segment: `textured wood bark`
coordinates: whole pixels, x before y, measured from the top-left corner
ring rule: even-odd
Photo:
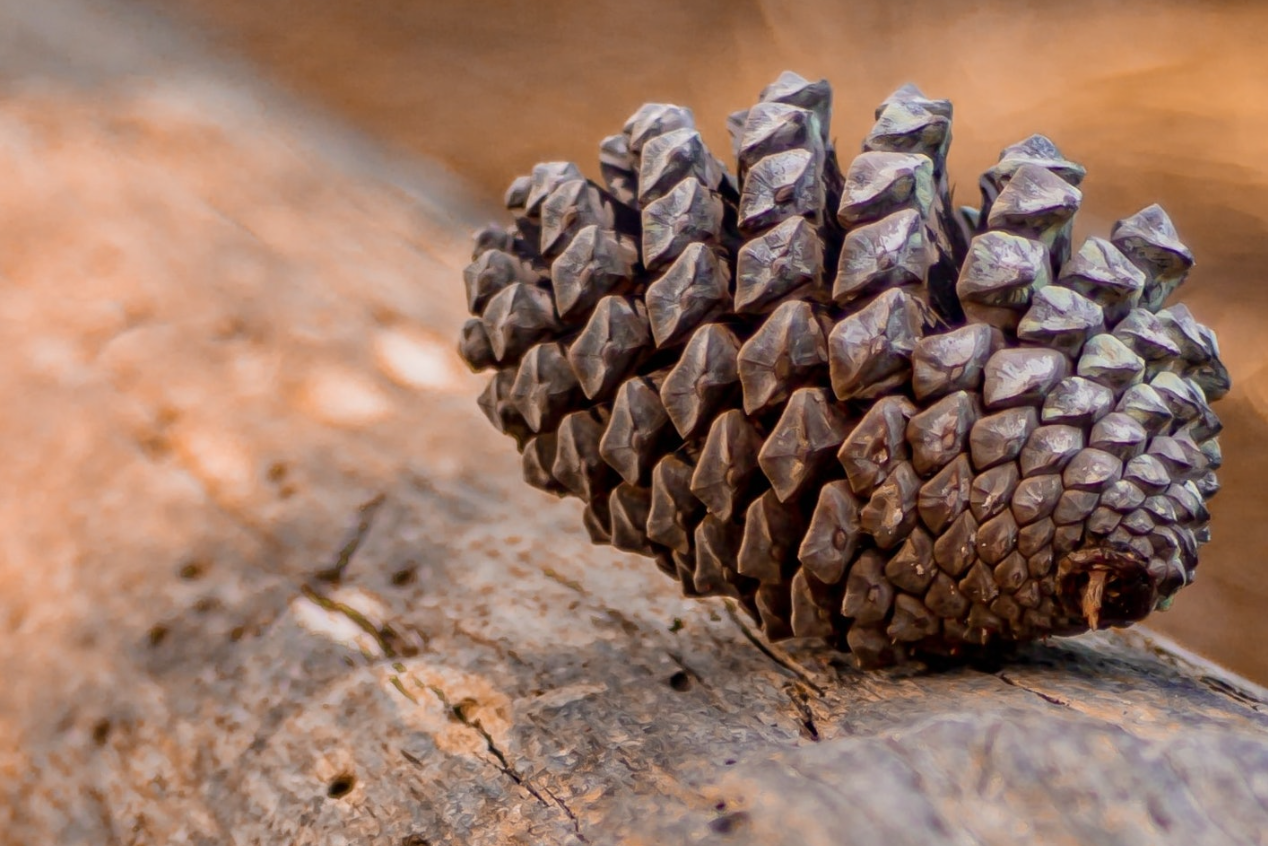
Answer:
[[[0,336],[4,336],[0,578],[0,843],[248,844],[761,843],[1260,843],[1268,839],[1268,706],[1251,686],[1193,666],[1139,637],[1101,636],[1034,648],[1006,666],[909,675],[860,675],[843,655],[764,646],[726,605],[682,600],[647,561],[588,545],[575,506],[524,487],[513,447],[490,431],[473,402],[480,380],[462,373],[449,344],[464,309],[457,280],[474,216],[438,175],[390,161],[273,100],[226,84],[223,70],[195,65],[138,87],[129,73],[157,56],[131,48],[121,69],[84,52],[73,72],[38,45],[76,43],[51,10],[72,13],[84,45],[145,28],[120,9],[58,1],[39,6],[0,2],[6,33],[59,78],[34,84],[0,63]]]

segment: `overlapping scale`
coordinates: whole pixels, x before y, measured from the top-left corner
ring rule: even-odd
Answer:
[[[1132,622],[1189,582],[1210,528],[1207,500],[1218,491],[1220,421],[1210,406],[1230,389],[1215,336],[1182,305],[1167,303],[1194,263],[1165,212],[1153,205],[1074,247],[1070,238],[1086,172],[1041,135],[1008,146],[981,179],[981,207],[953,209],[947,169],[952,106],[906,85],[881,104],[859,155],[839,162],[831,136],[832,92],[827,83],[786,73],[760,93],[759,103],[728,118],[736,162],[733,173],[709,150],[688,108],[648,103],[600,145],[597,183],[570,162],[545,162],[512,183],[505,199],[514,224],[479,231],[463,282],[471,317],[461,329],[458,351],[473,371],[494,371],[478,405],[495,427],[515,440],[525,481],[546,493],[582,499],[584,525],[594,542],[649,556],[690,595],[736,599],[770,637],[824,637],[868,666],[994,648],[1013,641]]]

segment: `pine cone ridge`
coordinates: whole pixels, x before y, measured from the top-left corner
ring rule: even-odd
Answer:
[[[862,667],[1000,649],[1018,641],[1132,624],[1170,601],[1194,577],[1199,547],[1209,539],[1208,501],[1218,490],[1220,421],[1209,406],[1231,386],[1214,334],[1180,304],[1165,306],[1194,263],[1165,212],[1152,205],[1077,246],[1070,238],[1085,171],[1039,134],[1008,147],[981,179],[981,207],[952,208],[946,167],[953,107],[906,85],[882,103],[859,155],[842,165],[830,142],[831,88],[786,72],[748,109],[728,118],[737,168],[732,174],[706,147],[687,108],[646,104],[600,146],[601,185],[586,179],[572,162],[544,163],[513,182],[505,198],[515,224],[481,231],[464,278],[472,318],[462,328],[458,351],[473,370],[495,370],[479,404],[495,427],[517,440],[527,483],[549,493],[583,499],[585,525],[594,541],[649,556],[691,596],[731,596],[755,618],[768,638],[814,637],[853,652]]]

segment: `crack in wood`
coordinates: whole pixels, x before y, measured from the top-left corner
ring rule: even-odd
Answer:
[[[1066,708],[1071,708],[1073,707],[1069,701],[1028,686],[1010,676],[1004,671],[993,674],[999,679],[1007,685],[1023,690],[1051,704]]]
[[[797,714],[801,727],[801,733],[811,741],[819,742],[821,739],[809,700],[809,695],[795,682],[790,682],[782,687]]]
[[[585,836],[581,833],[579,820],[565,801],[564,801],[548,787],[543,784],[541,788],[551,798],[572,822],[574,832],[577,839],[583,843],[589,842]]]
[[[376,515],[387,498],[385,493],[380,492],[358,507],[358,521],[349,532],[331,565],[315,574],[315,579],[334,584],[339,584],[344,573],[372,527]]]
[[[561,574],[557,571],[550,567],[543,567],[540,572],[547,578],[585,597],[590,598],[590,595],[580,583]]]
[[[427,684],[427,688],[436,696],[447,709],[450,719],[455,721],[477,732],[483,740],[489,753],[496,759],[495,767],[526,791],[544,807],[549,808],[553,804],[542,795],[542,791],[549,795],[554,804],[568,819],[578,840],[584,843],[588,842],[581,832],[578,818],[564,802],[544,785],[539,790],[529,778],[513,767],[492,736],[479,720],[471,717],[464,708],[462,703],[453,703],[444,690],[436,684]]]
[[[406,643],[388,623],[378,626],[356,608],[325,595],[308,585],[303,585],[300,590],[303,596],[326,611],[342,615],[371,637],[381,651],[383,657],[390,659],[417,654],[418,650],[411,644]],[[404,647],[398,651],[397,646]]]
[[[1216,694],[1229,698],[1257,712],[1261,712],[1268,703],[1252,694],[1233,685],[1223,680],[1210,675],[1203,675],[1198,678],[1199,682]]]
[[[789,658],[780,655],[771,647],[761,640],[755,632],[743,620],[740,616],[732,599],[726,599],[725,605],[729,617],[741,631],[749,642],[764,655],[781,668],[795,676],[820,696],[825,695],[825,689],[816,683],[809,672]]]

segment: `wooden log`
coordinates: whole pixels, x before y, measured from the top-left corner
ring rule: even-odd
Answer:
[[[768,646],[727,602],[683,600],[648,560],[589,545],[576,505],[523,485],[513,444],[492,431],[474,403],[481,380],[464,372],[451,344],[464,317],[461,285],[472,203],[434,172],[385,160],[360,143],[197,67],[167,90],[98,85],[106,75],[8,91],[0,105],[0,323],[4,326],[0,589],[0,843],[589,844],[1068,843],[1265,843],[1268,834],[1268,708],[1264,692],[1141,635],[1105,635],[1030,647],[1009,664],[931,672],[860,674],[847,656],[805,644]],[[54,17],[26,19],[36,45]]]

